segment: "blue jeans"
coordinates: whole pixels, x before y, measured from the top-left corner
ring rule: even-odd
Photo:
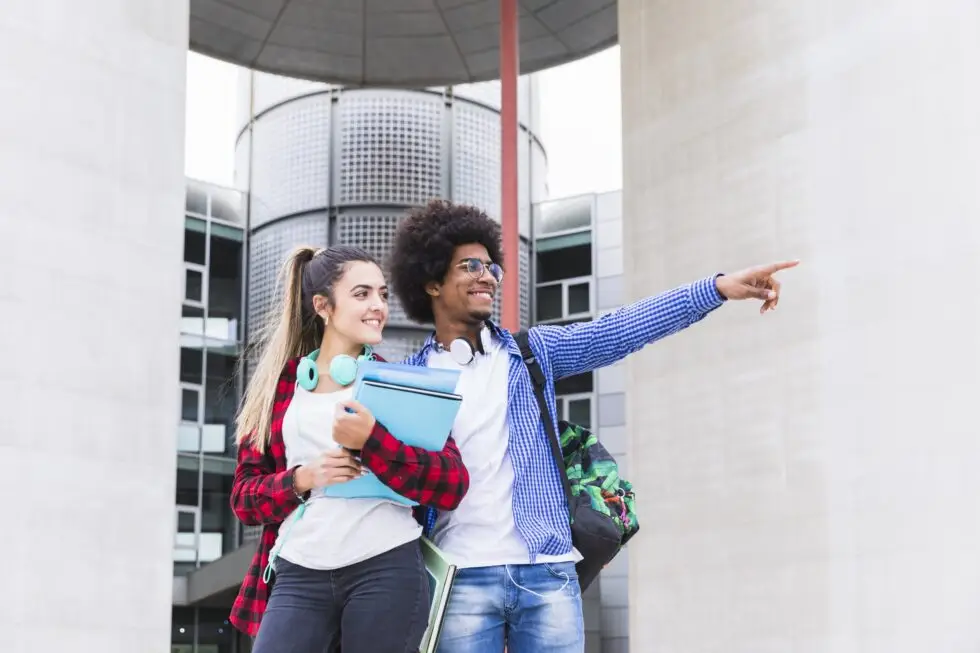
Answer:
[[[584,653],[584,625],[580,590],[574,562],[485,567],[460,570],[454,584],[439,642],[438,653],[502,653],[506,644],[508,653]]]

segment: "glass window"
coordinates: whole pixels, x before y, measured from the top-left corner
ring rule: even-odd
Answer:
[[[200,559],[202,563],[207,563],[235,550],[237,544],[236,539],[238,521],[231,509],[229,502],[233,479],[234,468],[230,465],[225,468],[215,465],[216,469],[212,473],[210,461],[206,461],[202,489],[201,534]]]
[[[211,225],[211,232],[212,236],[219,237],[224,239],[241,243],[244,241],[244,232],[242,228],[222,224],[214,222]]]
[[[181,333],[195,335],[203,336],[205,332],[204,323],[204,309],[200,307],[182,305]]]
[[[591,429],[591,398],[577,398],[567,400],[567,420],[578,425]]]
[[[173,554],[175,575],[183,575],[196,568],[199,545],[198,534],[200,522],[199,493],[199,475],[200,463],[198,455],[177,454],[177,471],[175,500],[177,528]]]
[[[209,350],[207,354],[207,380],[205,384],[205,431],[203,435],[202,449],[208,453],[224,454],[230,451],[232,436],[234,432],[235,417],[239,403],[237,377],[237,356],[216,352]]]
[[[208,296],[208,330],[210,336],[228,340],[238,340],[238,325],[242,317],[242,276],[243,248],[241,240],[234,240],[221,236],[214,232],[211,238]]]
[[[242,193],[236,190],[219,188],[211,188],[211,217],[229,222],[240,223],[244,222],[244,198]]]
[[[198,385],[203,385],[203,355],[201,350],[186,347],[182,347],[180,351],[180,382]]]
[[[203,266],[206,262],[206,248],[205,231],[206,227],[204,221],[191,218],[185,219],[184,244],[184,261]]]
[[[178,426],[178,452],[185,452],[196,453],[200,451],[201,447],[201,433],[203,429],[201,425],[195,422],[193,422],[187,421],[182,421]]]
[[[561,318],[563,314],[562,297],[563,289],[561,285],[554,285],[552,286],[538,287],[536,295],[537,300],[536,305],[537,322]]]
[[[593,372],[588,372],[581,374],[564,378],[556,382],[555,387],[555,391],[556,395],[563,395],[589,393],[593,392],[594,383]]]
[[[592,275],[592,251],[591,244],[576,246],[537,253],[536,283],[543,283]]]
[[[207,191],[199,184],[191,182],[188,185],[186,193],[186,211],[203,215],[207,215]]]
[[[540,237],[535,240],[535,251],[540,252],[551,251],[559,249],[566,249],[583,245],[591,244],[592,240],[592,229],[585,229],[587,230],[573,232],[554,236]]]
[[[200,271],[192,269],[185,269],[185,300],[193,302],[203,302],[203,275]]]
[[[593,195],[585,195],[570,198],[545,202],[535,207],[534,224],[535,232],[539,234],[552,233],[591,226],[592,216]]]
[[[190,388],[182,388],[181,392],[182,396],[181,401],[181,420],[187,422],[198,423],[200,419],[200,391]]]
[[[573,315],[583,313],[589,313],[591,309],[590,304],[590,282],[586,282],[574,284],[568,286],[568,315]]]
[[[178,511],[178,522],[177,533],[193,533],[196,526],[196,518],[194,512],[182,511]]]
[[[175,500],[178,506],[189,506],[196,507],[198,503],[198,496],[200,461],[197,454],[177,454],[177,476]]]

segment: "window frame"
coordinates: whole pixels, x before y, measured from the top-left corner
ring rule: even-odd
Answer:
[[[202,512],[200,505],[196,506],[177,504],[175,507],[174,520],[174,530],[173,555],[174,563],[181,563],[194,564],[196,568],[200,566],[200,546],[202,522],[201,514]],[[178,542],[178,536],[182,534],[180,527],[180,514],[192,514],[194,519],[193,544],[189,545],[182,544]],[[178,559],[177,551],[193,551],[193,560],[186,560]]]
[[[595,433],[596,400],[594,391],[591,393],[576,393],[556,395],[556,411],[559,420],[563,420],[567,422],[571,422],[569,412],[569,403],[573,401],[589,400],[589,417],[590,425],[579,424],[584,427]]]
[[[203,309],[207,312],[208,294],[208,264],[204,265],[186,262],[183,262],[183,271],[184,273],[182,303],[187,306]],[[192,299],[188,298],[188,272],[195,272],[201,275],[201,300]]]
[[[578,320],[592,317],[595,312],[595,278],[591,276],[580,276],[560,280],[535,284],[535,295],[542,288],[553,287],[557,286],[561,287],[561,315],[558,317],[535,321],[536,324],[548,324],[571,320]],[[589,294],[589,306],[587,312],[569,313],[569,286],[587,285]],[[537,302],[535,302],[535,317],[537,317]]]

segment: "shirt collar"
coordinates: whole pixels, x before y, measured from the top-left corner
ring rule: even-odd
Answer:
[[[508,339],[509,333],[504,329],[489,319],[485,321],[486,327],[490,330],[491,334],[506,344],[508,343]],[[428,335],[419,353],[424,356],[427,357],[430,352],[436,349],[436,334],[434,330]]]

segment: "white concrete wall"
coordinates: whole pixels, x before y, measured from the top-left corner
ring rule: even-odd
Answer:
[[[978,238],[980,147],[980,15],[976,1],[732,2],[620,1],[624,115],[624,240],[628,300],[707,274],[781,257],[801,257],[804,266],[784,275],[786,294],[777,311],[760,319],[756,305],[727,306],[705,323],[631,358],[628,404],[631,464],[645,529],[630,546],[630,642],[632,652],[963,653],[980,650],[980,441],[976,408],[980,394],[980,244]]]
[[[11,653],[70,651],[108,653],[162,653],[169,650],[178,379],[179,306],[182,287],[184,111],[188,0],[43,0],[12,0],[0,12],[0,268],[0,455],[5,464],[0,489],[4,510],[0,554],[3,565],[3,590],[0,594],[0,650]]]

